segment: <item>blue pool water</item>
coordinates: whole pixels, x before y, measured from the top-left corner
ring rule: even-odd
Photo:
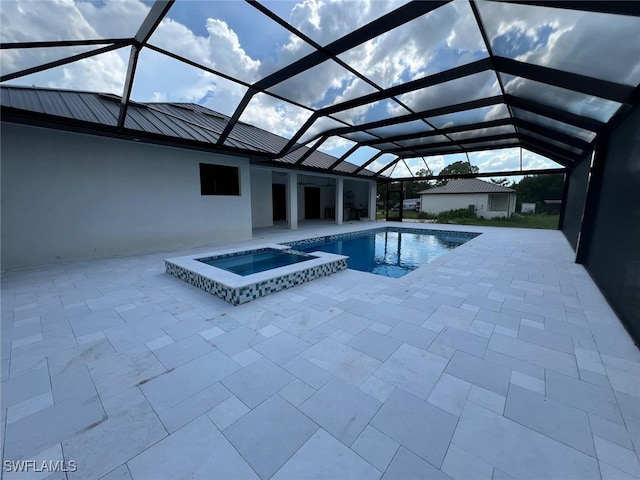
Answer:
[[[265,249],[261,250],[219,257],[214,257],[198,259],[201,262],[240,275],[244,276],[302,262],[316,257],[288,252],[275,249]]]
[[[366,232],[361,235],[345,237],[327,241],[320,241],[312,243],[296,244],[294,249],[307,252],[320,251],[348,256],[348,268],[395,278],[399,278],[455,248],[475,237],[476,234],[467,233],[430,231],[426,233],[409,232],[396,229],[390,230]]]

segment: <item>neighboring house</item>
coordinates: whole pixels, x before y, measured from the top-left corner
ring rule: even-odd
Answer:
[[[501,217],[510,217],[515,210],[516,200],[516,193],[514,189],[475,179],[458,179],[449,181],[446,185],[429,189],[419,192],[421,196],[421,211],[435,214],[449,210],[467,208],[474,211],[478,217],[490,218]]]
[[[1,86],[2,121],[1,232],[2,255],[1,266],[5,270],[79,260],[190,247],[252,239],[254,228],[274,226],[274,222],[286,221],[291,229],[297,228],[299,220],[323,219],[337,223],[362,218],[375,218],[376,182],[371,171],[303,146],[278,159],[278,153],[289,140],[239,121],[222,144],[218,141],[230,118],[196,104],[160,103],[130,103],[124,128],[116,128],[121,97],[99,93],[12,86]]]

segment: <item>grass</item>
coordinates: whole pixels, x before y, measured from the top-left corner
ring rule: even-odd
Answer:
[[[507,219],[461,219],[454,223],[467,225],[490,226],[500,227],[523,228],[546,229],[557,229],[559,219],[559,215],[551,215],[533,214],[520,217],[521,218],[514,217]]]
[[[559,219],[559,215],[532,214],[521,217],[514,217],[507,219],[478,219],[480,218],[472,219],[466,218],[453,220],[449,222],[454,224],[486,226],[521,228],[550,229],[557,229]],[[404,211],[403,214],[404,219],[417,219],[418,212],[412,211]],[[377,211],[377,219],[385,219],[384,211]]]

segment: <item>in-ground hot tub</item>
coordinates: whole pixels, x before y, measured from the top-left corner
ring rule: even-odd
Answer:
[[[165,271],[228,302],[237,305],[256,299],[260,297],[346,269],[348,257],[324,252],[298,252],[285,245],[268,244],[249,249],[237,249],[165,259]]]
[[[255,250],[234,254],[202,258],[197,260],[203,263],[215,267],[240,275],[245,276],[309,260],[317,257],[311,254],[307,254],[290,250],[285,251],[272,248],[262,248],[264,249]]]

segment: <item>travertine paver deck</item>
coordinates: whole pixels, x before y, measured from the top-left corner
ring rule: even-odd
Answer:
[[[212,249],[208,248],[95,261],[8,273],[2,278],[2,420],[3,460],[75,461],[78,469],[67,478],[278,478],[405,479],[409,478],[498,479],[518,478],[585,479],[640,478],[640,354],[584,269],[573,263],[573,252],[560,232],[466,227],[483,235],[399,280],[348,270],[236,307],[164,273],[163,258]],[[342,226],[303,224],[297,232],[269,229],[255,232],[254,242],[291,240],[373,226],[357,223]],[[5,471],[4,478],[27,478]]]

